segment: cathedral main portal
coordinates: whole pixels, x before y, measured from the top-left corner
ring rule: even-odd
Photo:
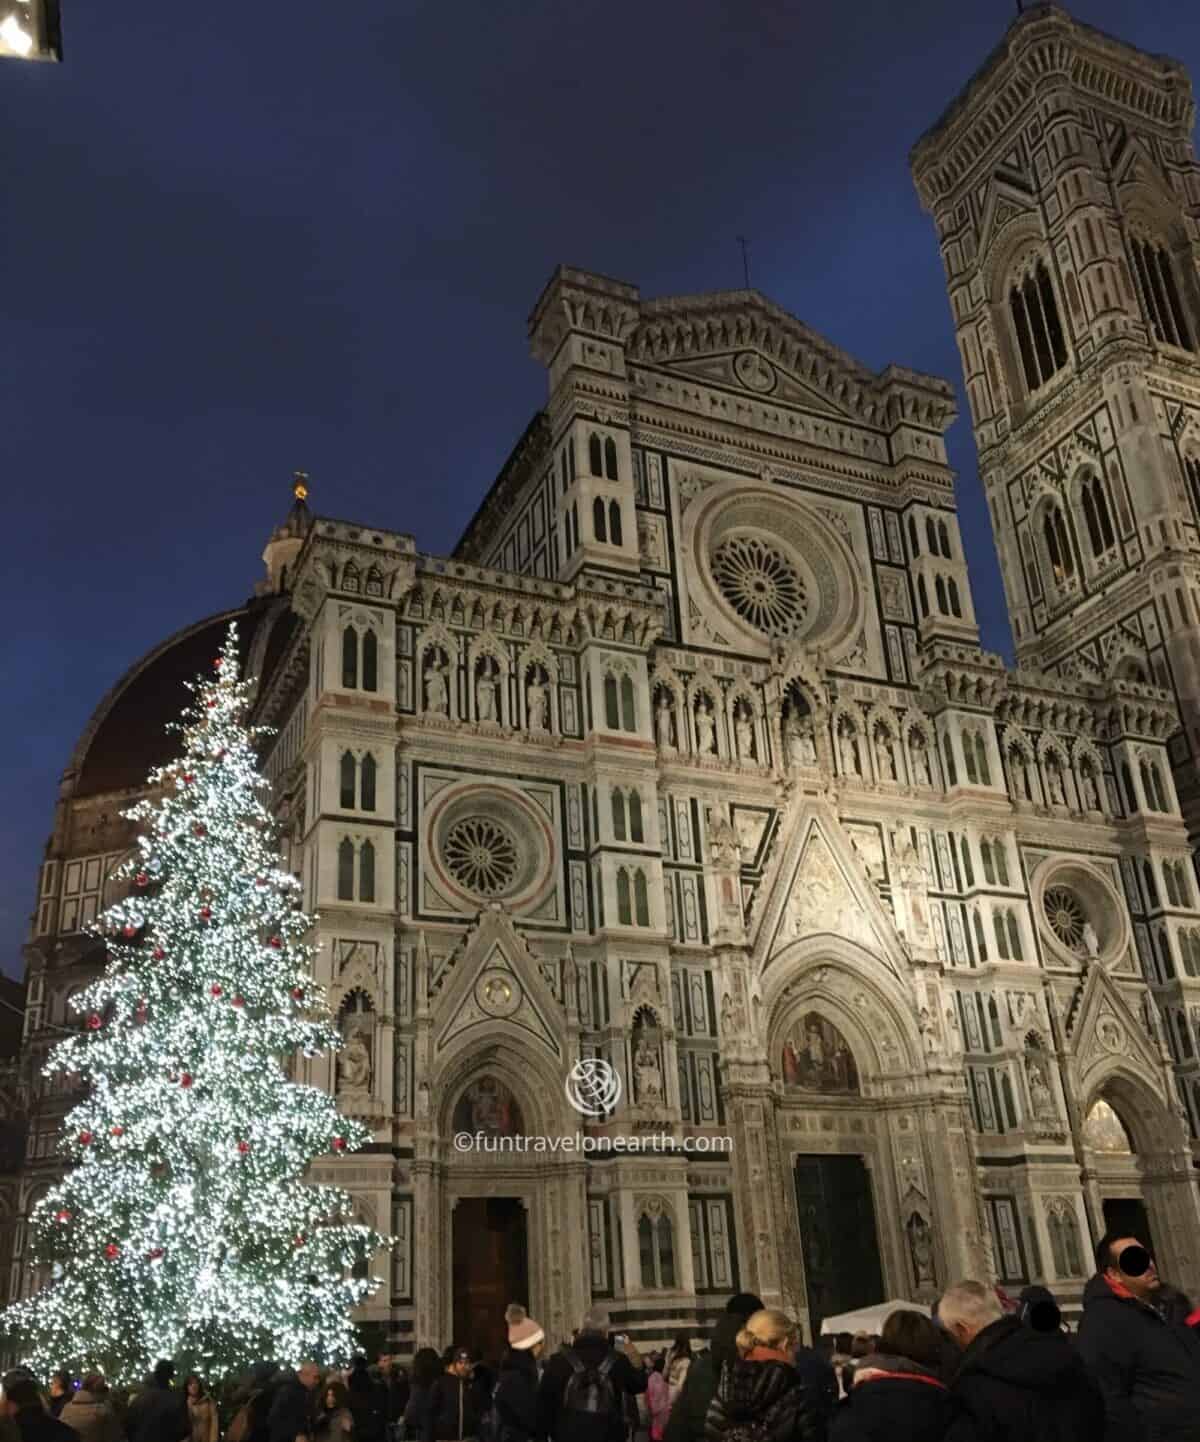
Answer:
[[[527,1255],[526,1212],[520,1199],[513,1197],[460,1198],[453,1211],[452,1276],[453,1335],[456,1343],[481,1354],[492,1364],[499,1360],[506,1342],[505,1308],[513,1301],[524,1302],[529,1293]]]
[[[803,1248],[810,1323],[815,1336],[819,1331],[822,1319],[882,1301],[885,1296],[870,1176],[862,1155],[800,1155],[796,1158],[794,1175],[800,1231]]]

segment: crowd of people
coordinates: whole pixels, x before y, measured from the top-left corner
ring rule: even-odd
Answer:
[[[806,1346],[792,1317],[745,1292],[731,1298],[704,1346],[683,1334],[668,1351],[642,1353],[626,1334],[613,1332],[604,1309],[591,1308],[570,1340],[550,1351],[543,1328],[517,1303],[506,1311],[507,1347],[495,1372],[464,1347],[416,1350],[407,1369],[394,1357],[356,1358],[348,1371],[328,1371],[309,1361],[293,1369],[262,1363],[236,1385],[214,1393],[194,1374],[177,1387],[173,1363],[163,1360],[133,1396],[110,1389],[98,1373],[37,1379],[22,1368],[6,1374],[0,1399],[0,1442],[454,1442],[1021,1442],[1197,1442],[1200,1437],[1200,1310],[1159,1277],[1150,1252],[1135,1237],[1108,1235],[1098,1243],[1077,1332],[1068,1330],[1053,1296],[1044,1287],[1029,1287],[1013,1305],[993,1286],[969,1279],[946,1289],[930,1314],[914,1307],[892,1310],[878,1336],[836,1334]]]

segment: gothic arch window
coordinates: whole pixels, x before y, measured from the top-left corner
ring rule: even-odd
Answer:
[[[614,730],[620,729],[620,720],[618,690],[618,683],[616,678],[611,672],[604,677],[605,723],[607,729]]]
[[[1126,801],[1127,811],[1131,813],[1138,811],[1138,802],[1130,767],[1127,762],[1122,762],[1121,771],[1123,785]]]
[[[935,592],[937,603],[938,612],[943,615],[948,614],[948,604],[946,587],[944,578],[940,574],[936,577],[935,584]]]
[[[565,448],[560,455],[560,484],[561,494],[565,496],[568,488],[567,453]]]
[[[616,881],[618,924],[628,926],[633,925],[632,895],[629,871],[623,867],[618,869]]]
[[[1145,797],[1149,810],[1165,813],[1168,809],[1162,775],[1156,762],[1143,759],[1138,763]]]
[[[636,925],[648,928],[650,924],[647,877],[644,871],[639,868],[634,875],[634,896]]]
[[[602,444],[598,434],[593,432],[589,435],[588,448],[590,474],[595,477],[602,477]]]
[[[657,1206],[642,1211],[638,1221],[638,1239],[642,1288],[648,1290],[673,1290],[676,1284],[674,1237],[670,1217],[665,1208]]]
[[[628,797],[629,817],[629,838],[631,842],[639,844],[645,843],[642,806],[640,794],[637,790],[631,790]]]
[[[981,784],[987,786],[991,785],[990,767],[986,742],[980,733],[976,731],[973,736],[978,774]]]
[[[979,908],[975,907],[973,914],[973,922],[976,944],[980,961],[985,963],[988,959],[988,950],[982,916]]]
[[[940,552],[942,556],[948,559],[952,559],[952,551],[948,528],[945,521],[939,521],[937,528]]]
[[[1184,1012],[1180,1010],[1175,1013],[1175,1019],[1178,1038],[1181,1054],[1186,1059],[1190,1059],[1194,1054],[1194,1047]]]
[[[342,676],[341,683],[344,688],[353,689],[358,687],[358,670],[359,654],[358,635],[353,626],[346,626],[342,635]]]
[[[1007,938],[1002,911],[997,910],[993,914],[993,929],[998,956],[1002,959],[1010,959],[1008,949]]]
[[[351,752],[347,750],[342,755],[339,767],[339,804],[342,809],[354,809],[356,803],[357,781],[357,764]]]
[[[1080,488],[1080,498],[1090,545],[1093,557],[1100,558],[1116,546],[1116,539],[1112,523],[1105,483],[1099,475],[1091,475],[1084,479]]]
[[[620,686],[621,712],[621,729],[631,732],[637,729],[635,698],[632,678],[627,674],[622,676]]]
[[[974,886],[975,878],[968,837],[964,835],[960,839],[960,848],[964,880],[966,887],[970,888]]]
[[[361,690],[375,693],[378,688],[378,673],[377,639],[374,631],[369,629],[364,632],[362,639],[362,677]]]
[[[593,526],[595,541],[602,543],[607,543],[606,511],[604,501],[598,497],[593,502]]]
[[[615,500],[611,500],[608,507],[609,525],[609,538],[612,545],[620,547],[623,543],[623,536],[620,504]]]
[[[1019,1124],[1010,1075],[1006,1071],[1001,1074],[1001,1089],[1006,1119],[1010,1129],[1015,1129]]]
[[[570,513],[570,524],[571,540],[570,549],[572,553],[578,548],[579,542],[579,530],[578,511],[576,503],[572,502]]]
[[[614,788],[611,795],[611,807],[613,835],[615,840],[622,841],[627,840],[627,815],[625,798],[620,789]]]
[[[943,759],[948,787],[957,785],[957,770],[954,758],[951,738],[947,735],[942,737]]]
[[[919,603],[922,617],[928,616],[929,612],[929,603],[925,578],[923,575],[918,577],[917,586]]]
[[[980,851],[985,883],[989,885],[996,885],[996,872],[994,863],[992,842],[987,838],[983,838],[980,843]]]
[[[1183,904],[1179,895],[1176,869],[1176,863],[1167,860],[1162,867],[1164,883],[1168,905],[1173,906],[1179,906]]]
[[[1180,949],[1186,975],[1193,977],[1200,976],[1200,929],[1193,927],[1179,933]]]
[[[337,881],[336,890],[338,900],[354,900],[355,864],[355,850],[350,838],[345,838],[339,843],[337,855]]]
[[[950,612],[955,618],[962,618],[962,613],[960,595],[956,580],[952,576],[947,582]]]
[[[359,850],[359,893],[358,900],[362,902],[373,903],[375,899],[375,849],[372,842],[364,841]]]
[[[1159,931],[1157,939],[1161,968],[1161,975],[1160,979],[1164,984],[1176,979],[1176,973],[1170,947],[1168,934],[1165,929]]]
[[[1152,865],[1148,860],[1143,860],[1142,865],[1143,881],[1147,899],[1151,908],[1156,910],[1159,906],[1159,895]]]
[[[931,554],[935,555],[939,554],[935,523],[932,517],[926,517],[925,532],[927,548]]]
[[[920,556],[921,552],[918,536],[918,532],[915,518],[910,514],[908,518],[908,530],[911,553],[914,559]]]
[[[1023,961],[1023,950],[1019,925],[1016,914],[1012,909],[1007,909],[1005,913],[1009,944],[1009,952],[1012,960]]]
[[[1174,264],[1169,251],[1161,240],[1135,236],[1132,241],[1134,263],[1152,330],[1158,342],[1194,351],[1195,344],[1182,301]]]
[[[1058,1278],[1076,1277],[1084,1275],[1077,1221],[1066,1200],[1057,1200],[1050,1203],[1047,1219],[1047,1228],[1050,1240],[1054,1270]]]
[[[988,998],[988,1017],[994,1046],[999,1049],[1003,1047],[1003,1041],[998,1006],[994,996]]]
[[[606,479],[618,480],[617,451],[613,437],[607,437],[604,442],[604,467]]]
[[[1066,348],[1055,295],[1045,262],[1040,258],[1024,269],[1009,290],[1009,308],[1027,389],[1031,395],[1048,382],[1066,363]]]
[[[360,804],[362,811],[375,811],[376,803],[376,792],[377,764],[372,754],[368,753],[363,757],[360,767]]]
[[[970,729],[964,729],[962,733],[963,752],[966,777],[969,784],[978,784],[979,777],[975,744],[975,732]]]
[[[1057,582],[1063,584],[1075,576],[1075,563],[1065,519],[1061,508],[1054,503],[1045,508],[1042,524],[1043,538],[1051,571]]]

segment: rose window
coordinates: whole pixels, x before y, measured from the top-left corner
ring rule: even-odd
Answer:
[[[512,887],[518,871],[518,850],[516,838],[503,826],[490,817],[469,816],[454,823],[447,833],[443,845],[444,862],[451,875],[465,889],[484,896],[499,896]]]
[[[1070,950],[1081,950],[1083,943],[1083,930],[1089,918],[1074,891],[1066,886],[1049,886],[1044,893],[1043,906],[1047,922],[1055,936]]]
[[[795,567],[782,552],[760,538],[750,535],[736,535],[720,543],[712,558],[712,572],[720,592],[742,619],[759,630],[771,634],[787,634],[806,618],[808,603],[805,588]]]

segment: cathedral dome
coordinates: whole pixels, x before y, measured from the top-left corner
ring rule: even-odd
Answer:
[[[142,787],[149,771],[170,761],[180,748],[181,738],[165,729],[169,723],[177,719],[188,697],[184,685],[209,668],[219,649],[230,621],[238,622],[241,665],[262,680],[275,669],[299,620],[283,597],[264,597],[183,628],[135,662],[109,691],[94,712],[77,745],[66,774],[75,798]]]

